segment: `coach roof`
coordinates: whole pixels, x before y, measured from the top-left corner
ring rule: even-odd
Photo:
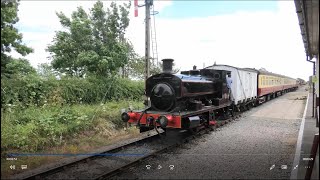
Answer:
[[[266,75],[276,76],[279,77],[286,78],[294,80],[296,80],[296,79],[286,76],[274,73],[266,71],[259,70],[259,74]]]
[[[242,70],[254,72],[264,75],[270,75],[284,78],[288,78],[294,80],[296,79],[290,77],[278,74],[263,70],[258,70],[254,68],[240,68],[228,65],[220,64],[214,64],[214,65],[206,67],[205,69],[207,69],[211,68],[215,66],[224,66],[234,68],[240,70]]]
[[[213,64],[215,65],[209,66],[203,69],[209,69],[215,66],[224,66],[237,69],[240,70],[242,70],[254,72],[258,73],[259,71],[253,68],[241,68],[228,65],[220,64]]]

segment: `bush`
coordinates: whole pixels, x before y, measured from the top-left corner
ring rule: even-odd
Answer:
[[[64,139],[75,136],[81,132],[88,131],[110,131],[107,129],[114,129],[122,127],[123,123],[120,118],[120,109],[129,106],[130,100],[134,104],[140,103],[142,108],[143,83],[127,79],[115,78],[92,77],[86,78],[63,78],[60,80],[53,78],[48,79],[43,78],[36,74],[20,76],[8,78],[2,78],[1,83],[1,106],[2,110],[1,123],[1,146],[2,150],[14,149],[26,151],[37,151],[44,148],[59,145],[64,142]]]
[[[1,91],[1,108],[12,109],[13,106],[24,107],[28,107],[32,106],[41,107],[50,104],[54,105],[69,104],[89,104],[104,103],[109,100],[141,100],[144,91],[143,82],[132,81],[128,79],[116,78],[99,78],[95,77],[87,78],[64,78],[60,80],[54,79],[44,79],[36,75],[30,75],[26,76],[18,77],[12,79],[8,78],[3,78],[1,81],[2,90]]]

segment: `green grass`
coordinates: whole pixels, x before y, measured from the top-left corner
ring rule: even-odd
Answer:
[[[35,157],[18,157],[18,161],[5,161],[6,154],[11,153],[56,153],[60,154],[69,153],[83,153],[95,151],[95,149],[104,146],[114,143],[123,139],[129,139],[138,135],[139,133],[138,129],[134,127],[130,127],[124,130],[124,124],[120,118],[121,109],[130,107],[136,109],[143,108],[142,101],[112,101],[105,104],[93,105],[52,106],[45,106],[41,108],[37,107],[32,107],[22,110],[17,107],[13,107],[1,114],[1,177],[6,178],[13,174],[19,173],[23,171],[19,167],[23,164],[28,164],[28,169],[32,169],[58,160],[65,157],[62,156],[58,157],[39,156]],[[13,162],[19,168],[13,172],[9,167]]]
[[[3,113],[1,119],[1,156],[3,157],[6,152],[36,152],[48,148],[62,145],[70,139],[74,138],[83,132],[89,131],[107,137],[112,136],[114,132],[123,127],[123,123],[120,118],[120,109],[132,106],[136,109],[143,107],[142,102],[130,101],[113,101],[105,104],[95,105],[82,105],[62,106],[32,107],[22,110],[12,108],[6,112]]]
[[[67,154],[88,153],[95,152],[97,148],[98,148],[112,144],[122,140],[130,139],[136,137],[140,134],[137,128],[132,126],[125,130],[123,129],[107,129],[107,133],[103,131],[98,132],[93,130],[91,131],[84,131],[79,133],[72,138],[66,139],[63,144],[52,147],[48,147],[38,151],[37,153],[54,154]],[[1,159],[1,178],[5,179],[15,174],[21,173],[25,171],[20,169],[20,166],[26,164],[28,165],[28,169],[34,169],[40,167],[49,163],[53,163],[58,161],[64,158],[70,158],[67,156],[25,156],[16,158],[18,159],[14,161],[8,161],[4,158]],[[12,171],[9,167],[13,164],[16,166],[16,170]],[[101,123],[99,126],[103,126]]]

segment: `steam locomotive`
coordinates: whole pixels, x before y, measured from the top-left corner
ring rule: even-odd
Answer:
[[[122,113],[121,117],[124,122],[135,123],[140,127],[140,133],[158,127],[165,128],[196,130],[201,126],[214,126],[220,119],[224,119],[237,112],[243,111],[257,105],[290,91],[297,89],[298,85],[296,79],[262,70],[258,70],[250,68],[239,68],[226,65],[215,65],[202,69],[193,68],[193,70],[183,71],[179,74],[173,74],[172,69],[173,59],[163,59],[163,72],[149,77],[146,82],[146,96],[150,99],[151,105],[147,108],[143,110],[131,111]],[[228,89],[227,85],[227,75],[231,76],[232,83]]]
[[[151,106],[145,110],[125,112],[122,115],[122,120],[131,123],[137,123],[140,127],[141,132],[160,126],[163,128],[190,129],[195,128],[202,124],[210,125],[208,124],[214,124],[215,110],[229,107],[232,103],[229,99],[229,91],[226,82],[226,78],[229,71],[208,69],[203,69],[199,70],[195,69],[188,71],[184,71],[179,74],[173,74],[172,69],[173,59],[163,59],[163,72],[149,77],[146,82],[146,96],[150,98]]]

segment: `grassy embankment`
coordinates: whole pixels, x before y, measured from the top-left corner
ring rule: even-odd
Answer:
[[[37,167],[49,162],[64,158],[64,156],[42,156],[18,157],[18,161],[13,162],[2,159],[9,153],[43,153],[47,154],[78,153],[91,152],[96,148],[110,144],[120,140],[134,137],[139,134],[135,127],[123,128],[123,123],[120,119],[120,108],[127,107],[131,104],[134,107],[143,107],[143,103],[137,102],[118,101],[120,102],[111,102],[101,105],[76,105],[64,107],[30,108],[20,111],[16,111],[12,113],[6,113],[2,114],[1,123],[1,157],[1,174],[13,173],[9,170],[9,166],[14,163],[18,167],[16,172],[18,172],[21,164],[28,164],[29,169]]]
[[[124,124],[120,118],[120,109],[131,107],[138,109],[144,107],[140,98],[140,93],[142,89],[141,83],[131,82],[127,80],[120,80],[120,82],[110,87],[110,81],[104,84],[97,84],[96,80],[88,82],[88,80],[77,80],[76,84],[72,79],[63,81],[51,82],[52,86],[46,87],[47,83],[44,81],[33,81],[32,86],[27,87],[23,87],[25,79],[18,82],[1,82],[4,86],[2,94],[2,106],[4,110],[1,114],[1,171],[2,177],[15,173],[22,172],[20,165],[27,164],[29,169],[35,168],[47,163],[55,161],[65,156],[40,156],[18,157],[18,161],[7,161],[4,159],[8,153],[42,153],[49,154],[78,153],[91,152],[98,148],[115,142],[124,139],[131,138],[138,135],[138,131],[134,126],[124,130]],[[16,170],[12,171],[9,167],[12,163],[16,165]],[[103,103],[96,102],[105,98]],[[64,83],[67,81],[73,81],[70,83]],[[93,92],[96,100],[92,97]],[[95,90],[91,87],[97,87]]]

